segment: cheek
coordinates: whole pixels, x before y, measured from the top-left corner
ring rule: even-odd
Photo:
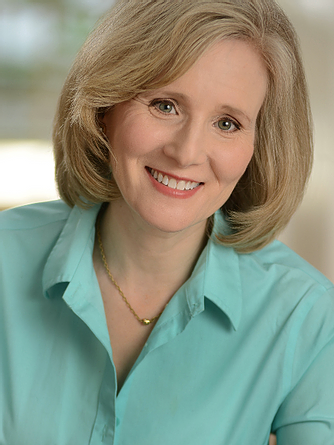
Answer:
[[[118,127],[110,141],[113,152],[116,158],[120,160],[123,158],[129,159],[144,156],[158,146],[159,146],[158,139],[154,133],[145,125],[135,124]]]
[[[252,157],[254,150],[253,146],[251,143],[250,145],[241,149],[237,149],[226,152],[224,154],[220,159],[218,166],[219,171],[218,174],[222,181],[226,183],[230,183],[235,185],[244,173]]]

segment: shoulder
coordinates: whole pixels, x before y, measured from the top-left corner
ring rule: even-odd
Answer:
[[[0,212],[0,234],[9,231],[17,231],[34,229],[59,222],[66,221],[71,211],[70,207],[66,205],[62,200],[56,200],[58,201],[43,202],[10,209]]]
[[[242,286],[245,320],[248,316],[252,322],[247,325],[256,326],[258,330],[265,326],[267,337],[274,336],[275,341],[282,340],[284,347],[284,363],[286,367],[286,384],[287,392],[291,387],[292,382],[296,383],[321,351],[334,341],[334,284],[320,272],[296,253],[279,241],[275,241],[262,249],[249,254],[239,254],[239,262]]]
[[[22,260],[28,268],[28,263],[43,257],[49,253],[63,229],[69,217],[71,210],[65,203],[60,201],[45,202],[14,208],[0,212],[0,264],[4,268],[6,263],[17,264]]]
[[[314,267],[295,252],[281,242],[276,240],[260,250],[254,252],[250,254],[240,255],[240,260],[241,264],[246,264],[255,271],[260,270],[269,278],[273,280],[282,279],[295,282],[297,287],[303,283],[307,283],[322,287],[325,290],[333,288],[333,283]]]
[[[324,319],[327,319],[327,325],[331,333],[334,326],[334,284],[314,267],[285,245],[277,240],[262,249],[249,254],[239,254],[239,263],[241,286],[245,310],[251,312],[254,307],[265,317],[275,321],[275,326],[293,326],[292,331],[298,332],[306,321],[309,333],[319,325],[324,326]]]

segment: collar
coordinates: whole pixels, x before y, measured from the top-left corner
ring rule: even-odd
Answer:
[[[95,222],[101,205],[96,205],[86,210],[74,207],[71,211],[68,219],[58,239],[47,260],[43,273],[43,292],[46,297],[52,299],[63,299],[71,310],[87,325],[104,346],[111,358],[112,354],[102,298],[100,296],[99,285],[95,273],[92,255],[95,236]]]
[[[215,220],[212,236],[209,240],[198,261],[189,280],[185,283],[184,287],[187,303],[192,317],[204,310],[204,299],[208,299],[227,315],[234,329],[237,330],[240,322],[242,310],[242,295],[239,265],[239,256],[232,248],[224,247],[215,241],[215,231],[221,230],[225,223],[220,211],[216,211]],[[93,275],[92,253],[95,234],[95,222],[101,205],[96,205],[88,209],[81,209],[75,206],[71,211],[69,217],[54,247],[49,256],[44,269],[43,278],[43,291],[45,296],[50,298],[55,295],[62,296],[66,289],[73,279],[86,251],[86,270],[88,275]],[[81,287],[86,275],[81,273]],[[88,270],[89,266],[92,270]]]
[[[239,256],[233,248],[222,246],[215,239],[215,233],[221,230],[226,231],[227,227],[220,210],[215,213],[215,221],[212,234],[196,265],[189,281],[186,286],[186,294],[189,307],[192,317],[204,310],[204,300],[206,298],[213,302],[218,308],[224,312],[229,319],[234,329],[237,330],[240,323],[242,312],[242,291],[239,261]]]
[[[92,251],[94,243],[95,229],[95,223],[101,204],[86,209],[82,209],[76,206],[72,208],[67,221],[58,239],[47,260],[43,274],[43,292],[46,297],[52,297],[52,287],[61,283],[70,283],[76,271],[82,257],[89,243]]]

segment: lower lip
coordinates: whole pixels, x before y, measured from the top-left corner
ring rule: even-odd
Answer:
[[[202,185],[200,185],[191,190],[183,190],[173,189],[155,180],[148,170],[146,170],[146,171],[151,182],[155,189],[161,193],[167,196],[176,198],[181,199],[186,199],[191,197],[195,195],[202,187]]]

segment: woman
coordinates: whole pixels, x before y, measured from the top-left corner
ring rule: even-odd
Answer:
[[[222,1],[153,1],[125,0],[118,3],[88,39],[77,58],[62,91],[55,122],[54,141],[57,180],[62,201],[15,209],[1,214],[1,268],[3,413],[0,444],[159,444],[268,444],[270,432],[276,433],[278,445],[334,444],[334,323],[333,284],[274,238],[288,221],[301,200],[310,171],[312,152],[309,107],[305,79],[295,33],[287,18],[273,0]]]

